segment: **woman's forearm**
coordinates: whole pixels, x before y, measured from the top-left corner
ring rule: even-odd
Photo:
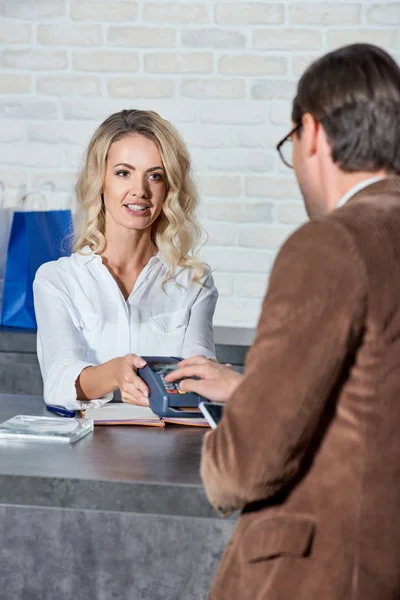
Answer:
[[[80,374],[76,381],[77,399],[82,401],[100,398],[113,391],[119,388],[118,386],[115,374],[118,366],[118,361],[122,361],[120,357],[118,357],[99,365],[85,368]]]

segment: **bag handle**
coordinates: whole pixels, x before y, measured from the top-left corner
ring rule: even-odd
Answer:
[[[21,207],[16,210],[25,211],[38,211],[57,210],[61,198],[63,200],[62,205],[66,204],[65,200],[68,199],[68,207],[73,213],[74,205],[74,201],[73,196],[65,198],[63,194],[59,194],[56,190],[54,183],[50,181],[45,181],[39,189],[30,191],[24,194],[24,195],[21,199]],[[56,201],[56,205],[52,206],[52,200],[53,196]],[[58,196],[58,203],[57,201]]]
[[[39,190],[35,190],[29,191],[24,194],[21,199],[21,206],[18,210],[25,211],[44,211],[48,210],[48,193],[54,191],[54,185],[50,182],[45,182]]]

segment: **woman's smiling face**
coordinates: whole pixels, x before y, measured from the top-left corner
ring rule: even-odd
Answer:
[[[160,214],[167,190],[166,175],[158,148],[152,140],[140,134],[130,134],[111,144],[107,158],[103,194],[106,217],[106,223],[110,219],[122,227],[137,230],[143,230],[150,227]]]

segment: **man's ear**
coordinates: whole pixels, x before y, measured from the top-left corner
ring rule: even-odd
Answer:
[[[311,113],[305,113],[302,117],[302,125],[301,134],[303,150],[306,154],[306,155],[310,157],[316,154],[317,149],[318,145],[318,140],[319,124],[318,122]]]

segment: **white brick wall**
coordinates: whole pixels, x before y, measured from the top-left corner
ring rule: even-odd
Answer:
[[[213,266],[220,294],[215,323],[240,326],[255,326],[272,262],[283,241],[307,217],[292,173],[279,163],[274,144],[290,129],[290,110],[297,79],[310,62],[326,51],[350,42],[367,41],[381,45],[399,59],[400,2],[312,0],[308,2],[264,0],[249,2],[238,0],[158,1],[143,0],[0,0],[0,181],[5,185],[7,204],[15,204],[23,192],[54,184],[53,207],[68,203],[83,150],[94,128],[112,112],[129,107],[154,109],[177,125],[190,147],[202,200],[201,217],[209,236],[202,255]]]

